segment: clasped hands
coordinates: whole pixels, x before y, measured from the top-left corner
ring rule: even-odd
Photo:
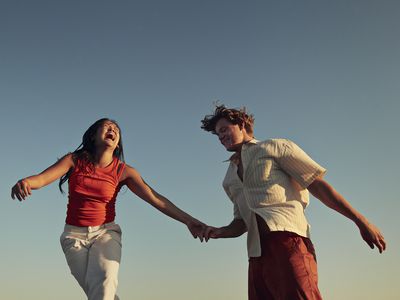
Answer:
[[[194,238],[199,238],[201,242],[205,241],[206,242],[211,238],[219,238],[220,236],[219,231],[220,233],[220,228],[209,226],[195,219],[191,221],[186,225]]]

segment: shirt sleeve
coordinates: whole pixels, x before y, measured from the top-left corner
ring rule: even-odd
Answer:
[[[326,173],[326,169],[321,166],[317,163],[298,146],[293,142],[289,140],[283,139],[273,140],[276,156],[275,158],[277,162],[282,169],[299,183],[303,188],[307,188],[316,178],[322,176]]]

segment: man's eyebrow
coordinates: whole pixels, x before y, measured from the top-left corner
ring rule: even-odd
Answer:
[[[217,130],[215,130],[216,133],[220,132],[222,130],[226,130],[226,126],[222,126]]]

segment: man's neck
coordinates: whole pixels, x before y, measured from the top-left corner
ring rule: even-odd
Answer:
[[[254,139],[251,137],[244,139],[244,141],[239,145],[237,150],[234,152],[237,152],[239,155],[242,150],[243,146],[244,145],[248,143],[252,140]]]

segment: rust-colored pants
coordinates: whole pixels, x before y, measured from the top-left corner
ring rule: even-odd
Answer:
[[[257,216],[257,220],[259,225],[262,253],[262,257],[253,257],[249,259],[248,290],[249,300],[318,300],[322,299],[318,286],[317,266],[313,244],[309,239],[290,232],[269,232],[263,220]]]

